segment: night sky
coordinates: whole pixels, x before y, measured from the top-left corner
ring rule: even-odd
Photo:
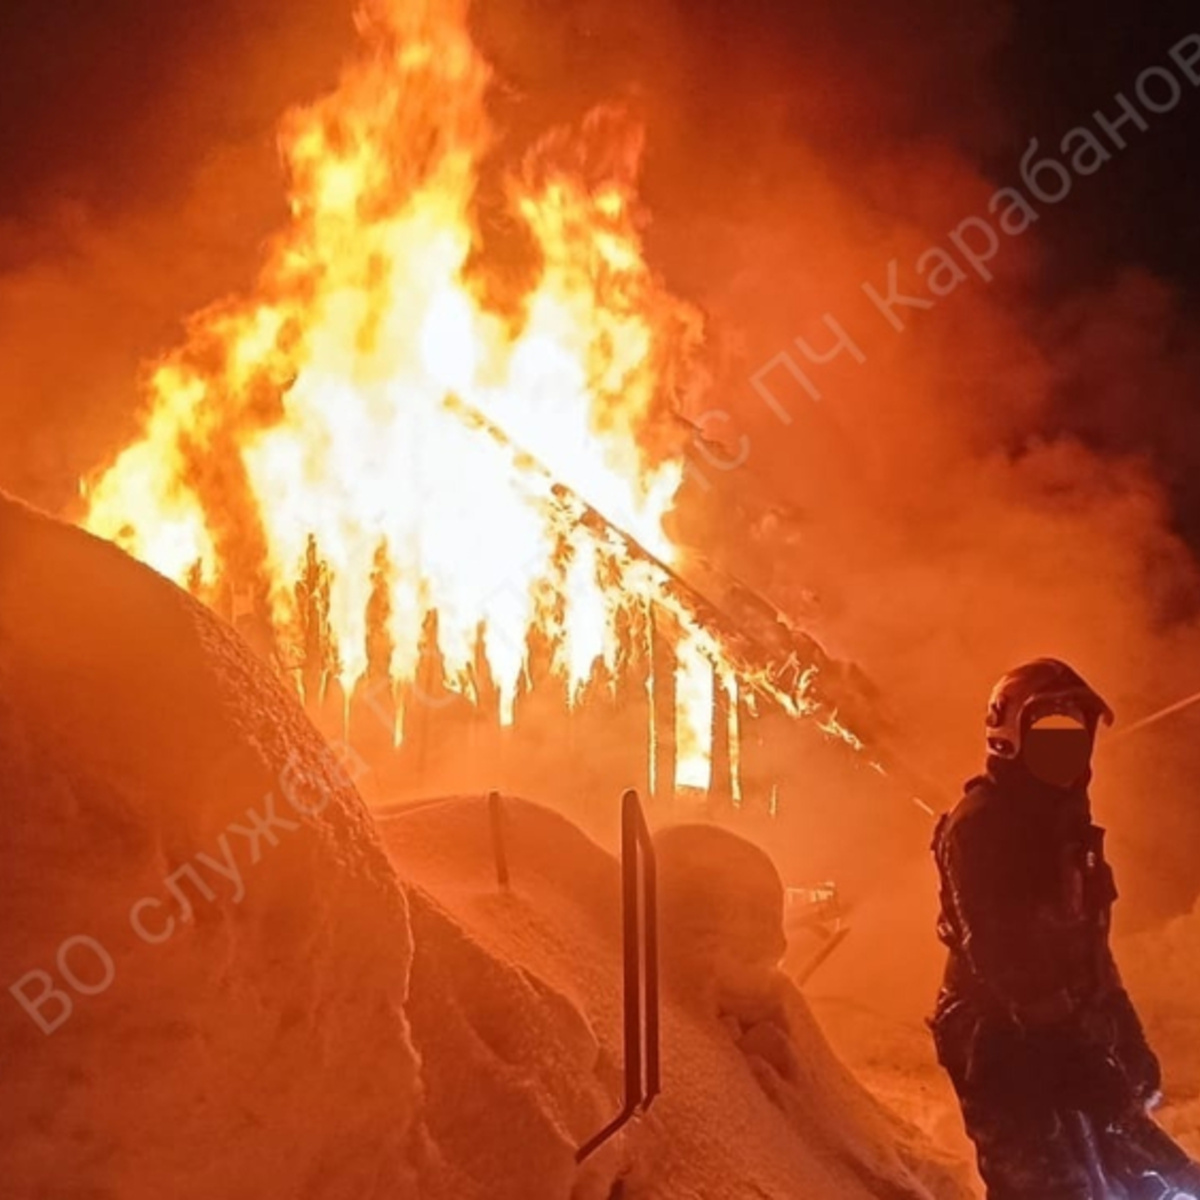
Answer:
[[[203,144],[204,133],[217,133],[230,116],[212,97],[193,112],[157,110],[182,68],[211,72],[282,17],[267,0],[190,0],[172,5],[149,0],[10,0],[0,13],[0,148],[5,167],[0,219],[26,218],[50,197],[70,196],[100,208],[128,203],[131,182],[169,188]],[[1159,0],[1155,3],[1015,0],[989,72],[969,82],[972,92],[987,91],[1005,111],[1009,136],[987,145],[962,137],[962,148],[998,176],[1005,175],[1031,136],[1047,140],[1086,118],[1148,65],[1164,62],[1166,49],[1198,26],[1195,7],[1186,0]],[[1105,174],[1104,183],[1071,205],[1069,224],[1096,268],[1111,259],[1137,260],[1194,291],[1200,286],[1200,235],[1194,215],[1200,208],[1200,93],[1192,93],[1175,113],[1153,119],[1155,125]],[[731,39],[802,49],[813,33],[807,6],[751,0],[700,0],[689,6],[688,29],[716,53]],[[860,45],[937,38],[938,10],[913,6],[857,1],[848,5],[850,35]],[[944,63],[947,84],[922,115],[926,135],[938,135],[953,127],[955,112],[979,97],[956,94],[955,29],[947,25]],[[314,35],[350,34],[345,5],[329,0],[325,12],[303,18]],[[604,15],[586,11],[577,25],[604,54]],[[145,156],[152,151],[159,171],[145,173]],[[1087,271],[1081,244],[1077,268]]]
[[[1050,146],[1099,107],[1116,111],[1111,98],[1200,24],[1189,0],[1107,3],[1031,0],[917,0],[901,6],[874,0],[800,6],[753,0],[694,0],[682,8],[631,2],[516,0],[476,5],[482,41],[507,82],[497,98],[540,96],[548,107],[575,95],[583,106],[626,87],[650,94],[670,88],[691,106],[685,153],[709,159],[708,190],[718,187],[742,154],[736,118],[743,97],[761,85],[783,92],[800,135],[835,160],[845,149],[838,113],[853,120],[857,138],[945,141],[998,185],[1015,182],[1021,155],[1033,136]],[[284,107],[325,87],[353,40],[348,3],[321,0],[295,5],[263,0],[104,0],[10,0],[0,15],[0,141],[5,177],[0,199],[0,277],[58,251],[73,214],[101,224],[167,204],[189,187],[211,144],[241,139],[262,147],[262,162],[270,161],[273,119]],[[1063,293],[1098,286],[1129,265],[1143,266],[1174,287],[1179,310],[1194,313],[1200,294],[1200,181],[1195,150],[1200,143],[1200,90],[1188,89],[1180,109],[1161,117],[1097,178],[1080,182],[1070,202],[1047,214],[1039,230],[1048,261],[1042,288]],[[1159,460],[1182,529],[1200,545],[1200,492],[1193,467],[1191,411],[1171,417],[1172,435],[1154,437],[1135,412],[1096,418],[1078,396],[1062,408],[1061,422],[1107,447],[1147,452]],[[809,78],[835,64],[846,85],[830,120],[813,107]],[[259,192],[275,195],[245,221],[253,245],[282,214],[277,184],[264,174]],[[678,53],[664,56],[659,9],[681,43]],[[650,133],[661,159],[670,159],[670,125]],[[665,225],[682,205],[669,199],[657,205]],[[653,160],[648,188],[655,203]],[[508,115],[520,126],[520,104]]]
[[[1115,116],[1118,109],[1108,98],[1119,89],[1133,95],[1132,83],[1147,66],[1169,63],[1164,51],[1200,27],[1196,7],[1185,0],[1159,0],[1155,4],[1111,3],[1090,4],[1075,0],[1057,0],[1052,5],[1025,0],[1017,5],[1016,38],[999,60],[998,77],[1012,101],[1016,127],[1021,135],[1041,136],[1044,146],[1051,131],[1068,128],[1098,107]],[[1083,204],[1063,225],[1078,223],[1084,234],[1077,253],[1089,255],[1097,266],[1118,260],[1137,261],[1190,290],[1194,301],[1200,281],[1200,178],[1196,154],[1200,142],[1200,95],[1192,92],[1175,112],[1154,118],[1149,133],[1134,140],[1099,186],[1076,198]]]

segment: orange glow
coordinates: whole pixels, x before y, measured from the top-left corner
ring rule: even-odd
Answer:
[[[682,479],[682,457],[647,449],[673,380],[699,340],[699,316],[665,291],[644,260],[635,191],[641,133],[600,112],[572,137],[550,136],[506,180],[510,216],[527,239],[535,267],[515,313],[491,309],[484,298],[487,256],[474,213],[481,161],[490,144],[484,100],[490,74],[469,37],[462,0],[386,1],[360,15],[365,51],[329,96],[286,117],[280,142],[290,185],[290,224],[273,246],[253,294],[196,316],[187,343],[152,374],[144,434],[87,488],[87,527],[209,599],[223,582],[262,591],[275,639],[285,649],[302,643],[296,589],[311,541],[329,574],[329,626],[339,680],[348,690],[367,668],[368,603],[384,562],[392,679],[401,684],[416,678],[422,628],[433,611],[449,687],[465,691],[480,631],[505,718],[510,718],[531,625],[554,636],[556,664],[576,697],[600,661],[614,666],[619,609],[655,598],[662,583],[619,542],[569,521],[550,481],[559,482],[666,564],[677,554],[662,525]],[[681,782],[704,774],[714,643],[701,650],[693,633],[680,651]]]

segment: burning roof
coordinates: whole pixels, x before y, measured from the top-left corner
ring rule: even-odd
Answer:
[[[598,680],[616,681],[646,649],[640,638],[655,622],[670,629],[676,781],[705,787],[716,740],[716,711],[728,713],[734,744],[740,708],[757,696],[792,716],[816,716],[827,730],[859,746],[837,719],[836,679],[823,694],[820,673],[830,664],[816,644],[743,605],[736,620],[683,581],[669,520],[683,477],[682,447],[669,413],[703,339],[701,314],[669,292],[644,258],[636,187],[641,133],[610,110],[594,113],[579,131],[553,131],[507,172],[502,188],[526,286],[500,304],[495,280],[513,267],[482,232],[478,212],[483,165],[493,146],[484,102],[490,73],[470,37],[463,0],[376,0],[361,13],[362,51],[330,95],[287,116],[280,133],[292,219],[272,244],[253,293],[218,304],[191,319],[185,344],[154,365],[143,431],[86,489],[86,525],[257,631],[260,646],[315,704],[381,677],[397,697],[396,740],[408,735],[431,653],[447,692],[473,700],[494,692],[501,723],[509,723],[530,675],[530,638],[541,641],[571,703]]]

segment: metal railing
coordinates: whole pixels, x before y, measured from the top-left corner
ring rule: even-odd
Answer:
[[[581,1164],[639,1113],[647,1111],[661,1090],[657,889],[657,876],[654,849],[638,794],[632,788],[623,794],[621,852],[624,1004],[624,1105],[615,1118],[576,1152],[576,1161]]]

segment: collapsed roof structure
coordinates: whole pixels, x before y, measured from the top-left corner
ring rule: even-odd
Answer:
[[[878,703],[868,683],[750,591],[684,554],[669,531],[686,466],[674,418],[695,380],[705,326],[701,314],[671,293],[645,260],[637,186],[642,130],[607,108],[534,144],[504,175],[504,209],[511,236],[498,247],[480,213],[484,161],[491,145],[485,100],[490,74],[472,40],[462,4],[416,5],[381,4],[362,25],[366,48],[327,97],[289,114],[281,129],[292,217],[270,248],[253,290],[196,315],[183,345],[151,371],[143,432],[85,487],[85,526],[170,577],[229,618],[294,684],[330,738],[382,772],[389,789],[506,785],[553,746],[565,771],[600,758],[612,787],[634,782],[659,799],[683,792],[774,808],[789,770],[785,744],[797,721],[810,723],[880,774],[896,770]]]

